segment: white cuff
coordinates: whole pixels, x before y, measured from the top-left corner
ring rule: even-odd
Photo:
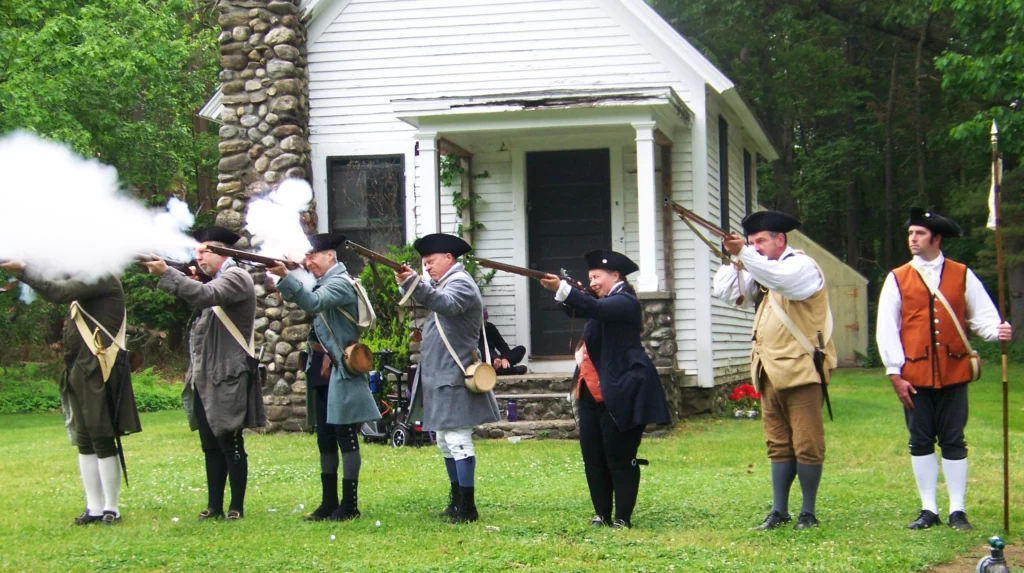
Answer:
[[[565,281],[561,281],[559,287],[554,296],[555,300],[559,302],[564,302],[567,298],[570,292],[572,287]]]
[[[888,367],[886,370],[886,375],[901,375],[902,369],[902,367]]]

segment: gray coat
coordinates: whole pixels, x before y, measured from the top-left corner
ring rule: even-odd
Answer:
[[[248,355],[211,308],[220,305],[247,341],[254,327],[256,304],[255,288],[251,276],[229,259],[213,279],[205,284],[191,279],[175,269],[168,269],[158,283],[158,288],[180,297],[192,306],[201,311],[190,332],[189,361],[182,398],[191,429],[195,431],[198,427],[194,409],[194,392],[198,392],[213,433],[220,436],[245,428],[261,427],[266,425],[261,385],[255,372],[250,368]]]
[[[432,311],[422,329],[420,385],[422,390],[424,429],[430,431],[449,430],[497,421],[501,418],[493,392],[475,393],[465,388],[465,374],[453,358],[438,333],[436,321],[440,322],[447,338],[465,367],[477,360],[477,347],[481,331],[483,306],[480,290],[461,264],[456,264],[438,281],[420,281],[412,295],[414,301]],[[409,286],[414,278],[409,278],[402,286]]]
[[[357,319],[357,296],[344,264],[338,263],[324,274],[311,291],[306,289],[294,275],[290,274],[279,281],[277,288],[285,300],[295,302],[301,309],[314,316],[313,325],[309,339],[319,341],[336,367],[332,367],[328,391],[327,424],[344,425],[353,424],[380,419],[380,413],[369,387],[369,375],[354,375],[342,366],[343,347],[346,343],[360,339],[357,326],[337,309],[343,309]],[[315,408],[316,392],[307,388],[307,423],[311,426],[316,424]],[[308,372],[312,358],[311,352],[303,368]]]

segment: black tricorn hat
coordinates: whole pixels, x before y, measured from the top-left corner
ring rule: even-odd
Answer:
[[[471,246],[464,240],[456,236],[443,233],[435,233],[420,238],[415,241],[413,245],[419,254],[424,257],[432,254],[441,253],[450,253],[456,258],[465,254],[471,250]]]
[[[639,266],[626,256],[618,252],[606,249],[596,249],[583,254],[588,266],[588,270],[599,269],[619,272],[622,279],[628,275],[639,270]]]
[[[779,211],[766,210],[753,213],[744,218],[741,224],[744,230],[744,234],[748,236],[763,231],[778,233],[787,233],[801,227],[801,222],[797,218]]]
[[[934,234],[939,235],[945,238],[958,238],[963,236],[962,230],[956,222],[951,219],[925,209],[918,207],[912,207],[910,211],[910,215],[906,224],[908,227],[914,225],[924,227],[928,229]]]
[[[237,243],[241,238],[239,235],[228,229],[217,226],[213,226],[198,229],[193,232],[193,236],[199,243],[214,242],[218,242],[230,247]]]
[[[316,235],[310,238],[311,248],[309,253],[321,252],[322,251],[336,250],[342,246],[346,240],[346,236],[341,234],[329,232]]]

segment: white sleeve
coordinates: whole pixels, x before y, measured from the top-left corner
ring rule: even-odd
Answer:
[[[751,246],[745,245],[739,253],[739,259],[752,277],[767,289],[774,290],[787,299],[795,301],[805,301],[824,287],[824,280],[810,256],[798,255],[779,260],[771,260],[760,254]]]
[[[901,324],[901,309],[902,299],[894,274],[890,272],[886,278],[880,294],[877,313],[876,334],[876,341],[880,357],[886,369],[886,375],[901,374],[902,368],[905,362],[905,356],[900,336]]]
[[[754,281],[750,274],[736,269],[733,264],[722,264],[718,270],[713,280],[713,295],[733,306],[747,307],[752,306],[755,296],[753,291],[755,287]],[[744,299],[741,305],[736,303],[742,295]]]
[[[983,285],[973,272],[968,268],[966,280],[966,298],[965,321],[968,329],[984,339],[990,341],[998,340],[998,327],[1000,323],[999,314],[991,298]]]
[[[564,302],[568,296],[571,291],[571,286],[565,280],[561,281],[558,289],[555,293],[554,297],[557,302]]]

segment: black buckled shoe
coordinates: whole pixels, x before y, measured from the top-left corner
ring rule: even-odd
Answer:
[[[474,496],[475,487],[459,487],[459,497],[456,503],[456,511],[449,522],[453,524],[462,523],[469,523],[478,521],[479,517],[478,511],[475,505]]]
[[[589,523],[590,526],[599,527],[611,525],[606,521],[604,517],[597,515],[592,518]]]
[[[755,527],[754,529],[763,531],[772,530],[784,524],[788,524],[792,521],[790,516],[785,516],[776,510],[772,510],[761,524]]]
[[[631,524],[629,521],[622,519],[617,519],[609,526],[613,529],[631,529]]]
[[[241,510],[237,510],[233,509],[228,511],[225,517],[225,521],[236,521],[244,518],[244,512]]]
[[[819,522],[813,513],[803,512],[799,515],[797,522],[794,527],[794,530],[801,530],[811,528],[819,528]]]
[[[323,521],[328,519],[338,506],[334,505],[332,506],[323,503],[313,511],[303,517],[303,521],[312,522]]]
[[[922,509],[914,521],[907,525],[907,528],[913,530],[919,530],[928,529],[935,525],[939,524],[940,520],[937,514],[928,510]]]
[[[94,516],[89,514],[88,510],[85,510],[81,515],[77,516],[74,520],[74,525],[79,526],[87,525],[101,521],[103,518],[103,516]]]
[[[948,525],[953,528],[962,531],[970,531],[972,527],[968,520],[964,511],[956,511],[949,514]]]
[[[221,511],[216,511],[210,508],[207,508],[198,514],[197,519],[199,521],[210,520],[223,519],[226,515]]]
[[[104,525],[111,526],[117,523],[121,520],[121,516],[117,513],[113,511],[104,511],[101,520]]]

